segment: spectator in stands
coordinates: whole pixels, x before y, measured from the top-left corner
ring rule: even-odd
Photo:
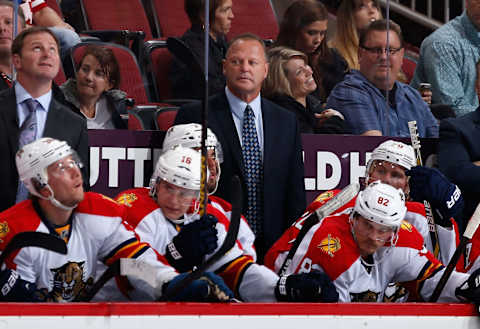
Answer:
[[[126,93],[118,89],[121,77],[119,69],[119,65],[111,49],[99,46],[88,46],[83,56],[78,65],[76,72],[76,79],[72,78],[68,80],[60,87],[63,92],[65,103],[77,113],[85,117],[87,121],[87,129],[125,129],[128,127],[121,117],[121,114],[127,114],[126,103],[127,102]]]
[[[371,23],[361,35],[359,42],[359,53],[360,71],[354,70],[346,76],[344,80],[335,87],[328,100],[327,106],[336,109],[342,113],[352,133],[371,136],[378,136],[382,135],[404,137],[409,136],[408,121],[416,120],[419,131],[420,137],[438,137],[438,124],[427,105],[422,99],[418,91],[407,85],[395,80],[401,67],[404,52],[401,28],[391,20],[389,27],[386,20],[379,20]],[[387,44],[387,32],[389,37],[389,44]]]
[[[466,11],[462,14],[438,29],[425,39],[422,43],[420,51],[420,56],[411,85],[416,88],[423,82],[431,83],[433,92],[432,102],[450,105],[458,116],[474,111],[479,105],[475,84],[477,78],[476,65],[480,58],[480,38],[479,34],[480,28],[480,0],[466,0]]]
[[[260,92],[262,84],[268,73],[268,66],[264,44],[260,38],[251,34],[244,34],[233,39],[228,49],[223,69],[227,83],[225,90],[209,99],[209,125],[221,143],[224,155],[221,170],[222,174],[216,194],[231,203],[232,199],[230,179],[236,174],[241,178],[244,188],[244,203],[242,212],[246,217],[256,236],[255,246],[260,262],[266,251],[291,223],[294,218],[302,213],[305,208],[304,172],[301,151],[301,143],[297,121],[294,114],[261,97]],[[175,124],[201,122],[202,105],[198,102],[181,108],[176,117]]]
[[[209,66],[208,78],[209,86],[209,94],[212,95],[222,91],[225,86],[225,79],[222,72],[222,63],[227,48],[226,35],[229,31],[234,17],[232,7],[232,0],[220,0],[218,1],[210,1],[210,15]],[[173,62],[169,73],[169,77],[172,84],[173,95],[175,98],[198,99],[202,99],[204,94],[204,75],[193,68],[190,63],[184,63],[175,58]],[[204,0],[185,0],[185,10],[191,23],[191,28],[180,38],[188,47],[201,66],[204,67]]]
[[[14,36],[13,35],[13,5],[11,1],[4,0],[0,0],[0,91],[12,87],[12,72],[11,51],[11,47]],[[25,18],[22,11],[18,11],[18,22],[17,31],[20,32],[25,28]]]
[[[335,36],[331,44],[346,61],[350,69],[359,69],[358,53],[359,43],[359,33],[363,30],[372,22],[383,18],[378,0],[343,0],[340,5],[337,11],[337,24]]]
[[[82,171],[86,184],[88,188],[88,138],[85,120],[75,114],[52,97],[52,81],[57,74],[60,67],[59,46],[54,34],[47,28],[34,27],[23,30],[14,40],[12,46],[12,61],[17,73],[17,79],[13,88],[6,89],[0,93],[0,103],[2,107],[0,118],[0,170],[4,175],[0,185],[0,212],[27,198],[27,191],[24,185],[19,183],[19,178],[15,164],[15,153],[20,147],[41,137],[51,137],[67,141],[77,152],[85,165]]]
[[[480,200],[480,145],[478,141],[480,140],[480,107],[474,111],[457,118],[449,118],[441,121],[440,128],[440,139],[438,149],[438,161],[439,167],[452,182],[458,185],[462,192],[465,202],[463,214],[463,222],[460,226],[464,228],[474,211]]]
[[[262,95],[280,106],[294,113],[297,117],[301,133],[334,133],[341,134],[346,132],[346,126],[343,117],[339,112],[332,109],[324,110],[321,103],[311,94],[317,87],[313,76],[313,72],[311,68],[307,63],[308,60],[306,55],[299,51],[280,46],[273,48],[268,51],[269,63],[269,72],[263,84]]]
[[[328,47],[326,38],[327,28],[328,13],[325,7],[321,2],[312,0],[300,0],[293,3],[286,11],[280,26],[280,29],[275,46],[283,46],[298,50],[304,53],[308,56],[308,64],[313,68],[313,75],[317,85],[317,89],[313,94],[324,103],[335,85],[342,80],[348,68],[347,64],[343,58],[335,50]]]
[[[69,55],[69,49],[80,42],[80,38],[72,26],[65,22],[63,20],[53,9],[48,6],[45,0],[25,1],[21,6],[28,24],[33,24],[34,26],[47,27],[53,32],[59,41],[60,47],[60,54],[62,59]]]

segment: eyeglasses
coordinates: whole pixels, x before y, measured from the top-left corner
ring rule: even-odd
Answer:
[[[361,48],[372,54],[379,56],[383,54],[387,54],[387,48],[375,47],[371,47],[361,46]],[[389,55],[393,55],[392,56],[398,53],[403,47],[396,48],[392,47],[391,46],[388,50]]]

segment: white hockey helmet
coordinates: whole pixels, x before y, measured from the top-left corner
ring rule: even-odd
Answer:
[[[195,123],[186,124],[174,125],[167,130],[163,143],[162,148],[164,152],[177,145],[180,145],[187,148],[200,148],[202,143],[202,125]],[[207,138],[205,143],[207,148],[214,148],[217,160],[221,163],[223,162],[223,154],[221,145],[215,135],[210,128],[207,128]]]
[[[382,183],[379,181],[375,181],[367,186],[363,191],[359,192],[355,204],[352,215],[358,214],[366,219],[382,225],[388,226],[396,230],[400,227],[407,211],[405,203],[405,196],[402,190],[387,184]]]
[[[156,185],[159,180],[164,180],[176,186],[192,190],[200,190],[201,170],[201,157],[200,153],[192,149],[183,147],[177,145],[163,153],[158,160],[154,172],[150,181],[151,195],[154,196],[156,192]]]
[[[373,151],[369,160],[367,164],[366,171],[368,176],[372,165],[375,160],[386,161],[401,166],[409,171],[413,166],[416,166],[416,160],[414,151],[412,146],[403,143],[398,141],[391,140],[387,140],[376,147]]]
[[[16,154],[16,164],[20,179],[25,185],[31,194],[44,198],[37,190],[46,187],[51,190],[51,195],[49,199],[58,207],[68,210],[75,208],[63,205],[54,198],[53,192],[48,184],[48,180],[47,167],[56,162],[70,155],[73,157],[79,168],[83,166],[75,151],[64,141],[60,141],[52,138],[44,137],[22,147]]]

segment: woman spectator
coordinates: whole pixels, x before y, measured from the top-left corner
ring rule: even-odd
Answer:
[[[229,32],[234,15],[232,9],[232,0],[218,0],[209,2],[210,7],[209,56],[209,94],[211,95],[222,91],[225,87],[225,79],[223,74],[222,62],[225,56],[227,44],[225,35]],[[169,73],[174,98],[199,99],[203,98],[204,92],[204,76],[188,65],[190,63],[184,63],[175,58]],[[185,0],[184,7],[191,23],[191,28],[180,38],[190,49],[194,56],[202,67],[204,66],[204,0]]]
[[[298,50],[304,53],[308,56],[308,62],[313,70],[313,75],[317,85],[317,89],[314,94],[319,99],[324,102],[335,85],[342,80],[347,70],[347,64],[343,58],[334,50],[328,47],[326,38],[328,13],[324,5],[320,1],[306,0],[301,0],[295,2],[289,6],[285,13],[280,26],[280,31],[275,46],[283,46]]]
[[[270,65],[269,72],[263,84],[262,95],[281,106],[296,114],[298,120],[301,133],[335,133],[337,134],[346,133],[346,127],[342,115],[337,111],[330,109],[323,111],[321,104],[316,98],[310,95],[317,88],[311,67],[307,63],[307,57],[304,53],[285,47],[276,47],[269,50],[268,54]]]
[[[350,69],[359,69],[358,55],[359,39],[360,31],[366,28],[371,22],[382,18],[382,16],[378,0],[343,0],[337,12],[337,25],[335,37],[331,45],[337,50],[346,61]]]
[[[120,75],[119,66],[112,50],[104,47],[96,46],[88,46],[77,68],[76,75],[76,79],[70,79],[60,86],[64,96],[64,103],[71,107],[74,111],[80,114],[87,119],[87,129],[126,129],[127,125],[122,119],[120,115],[126,113],[127,100],[125,92],[117,89],[120,82]]]

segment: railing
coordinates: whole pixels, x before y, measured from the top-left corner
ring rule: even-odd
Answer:
[[[417,0],[389,0],[390,10],[406,17],[417,23],[434,30],[442,25],[452,19],[451,14],[455,16],[459,13],[451,13],[449,2],[449,0],[422,0],[419,4],[423,5],[418,7]],[[436,7],[436,12],[440,11],[442,15],[441,21],[434,17],[432,4],[434,3]],[[387,5],[387,0],[380,0],[380,4],[385,8]],[[462,10],[465,10],[465,1],[462,1]],[[420,10],[419,7],[425,7]]]

